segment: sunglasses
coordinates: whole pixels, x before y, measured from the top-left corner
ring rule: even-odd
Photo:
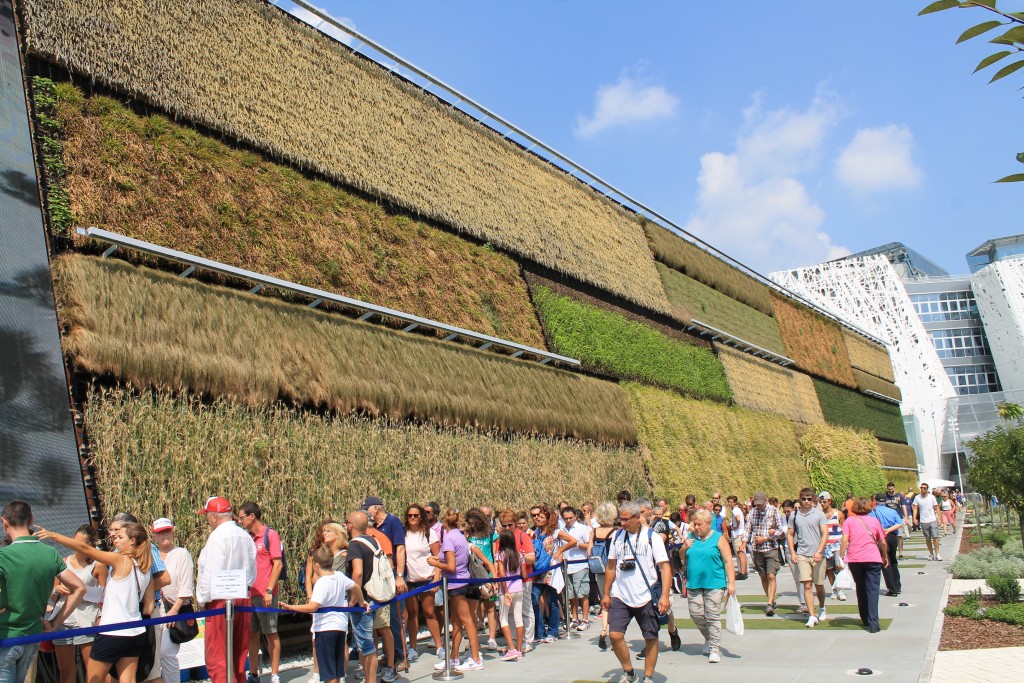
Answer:
[[[411,513],[406,515],[408,519],[417,518],[417,519],[421,517],[422,516],[418,513]]]
[[[812,501],[816,499],[812,496],[802,496],[801,495],[800,500],[805,501]]]

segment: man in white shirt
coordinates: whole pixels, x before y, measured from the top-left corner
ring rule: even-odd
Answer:
[[[591,546],[592,531],[589,526],[579,521],[572,507],[566,507],[561,513],[566,532],[576,540],[577,544],[564,553],[563,558],[567,563],[567,589],[570,600],[569,615],[571,620],[569,628],[584,631],[589,629],[590,578],[587,560]]]
[[[939,553],[938,526],[939,504],[934,495],[930,494],[928,483],[920,483],[920,495],[915,497],[912,506],[915,525],[919,525],[926,542],[929,552],[929,560],[938,561],[942,559]]]
[[[633,502],[626,502],[619,506],[619,521],[622,528],[612,538],[606,570],[602,606],[608,613],[609,633],[614,651],[623,669],[622,683],[634,683],[637,679],[632,667],[629,650],[624,637],[626,628],[633,619],[637,620],[645,641],[644,676],[641,683],[652,683],[658,655],[659,616],[669,612],[671,572],[665,545],[660,535],[643,527],[640,506]],[[650,589],[660,580],[661,592],[655,605]]]
[[[245,571],[246,595],[256,579],[256,547],[252,537],[234,522],[230,502],[223,497],[210,497],[199,514],[204,514],[212,530],[206,544],[200,554],[198,562],[197,599],[204,609],[216,609],[224,606],[225,600],[213,598],[212,585],[215,576],[221,571],[240,570]],[[204,637],[206,666],[212,683],[223,683],[228,679],[225,659],[226,619],[220,616],[207,618]],[[236,615],[233,622],[234,662],[234,681],[241,683],[246,677],[245,665],[248,653],[251,620],[244,615]],[[248,606],[251,601],[246,597],[232,601],[237,606]]]

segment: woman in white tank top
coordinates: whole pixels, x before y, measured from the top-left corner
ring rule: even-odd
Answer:
[[[68,568],[76,574],[86,587],[86,595],[63,625],[65,629],[80,629],[94,626],[98,620],[103,599],[103,591],[107,580],[108,570],[106,565],[93,561],[83,553],[75,552],[66,561]],[[75,655],[76,648],[80,648],[83,663],[88,666],[93,642],[95,637],[91,635],[82,635],[54,641],[56,657],[60,674],[61,683],[75,683],[77,674]],[[99,538],[97,530],[90,525],[84,525],[76,531],[75,539],[94,547]]]
[[[115,536],[116,552],[101,551],[80,540],[43,530],[38,534],[41,539],[55,541],[89,558],[112,568],[105,589],[99,625],[138,621],[151,615],[154,607],[154,593],[151,581],[152,554],[146,528],[139,524],[127,523]],[[105,680],[113,665],[117,663],[118,683],[134,683],[140,655],[146,644],[145,628],[140,626],[122,630],[102,632],[95,638],[87,668],[87,680],[91,683],[98,683]]]

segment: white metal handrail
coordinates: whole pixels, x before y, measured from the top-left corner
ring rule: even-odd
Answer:
[[[94,227],[76,229],[77,234],[96,239],[113,245],[104,252],[103,256],[109,256],[119,246],[188,265],[181,276],[186,277],[199,268],[255,283],[250,292],[254,293],[268,286],[307,296],[313,300],[307,307],[314,308],[327,301],[364,312],[357,320],[364,321],[376,316],[397,319],[408,324],[402,331],[409,332],[420,327],[449,333],[442,341],[452,341],[460,337],[483,343],[477,349],[485,350],[495,347],[513,350],[511,356],[515,358],[526,356],[536,357],[541,365],[552,361],[579,369],[581,364],[579,360],[422,317],[247,270]]]
[[[900,404],[900,401],[892,397],[871,390],[865,389],[861,389],[861,392],[874,398],[882,400],[886,402],[891,403],[898,405]]]
[[[715,341],[722,340],[727,344],[752,355],[764,358],[783,367],[793,364],[793,360],[780,354],[771,351],[695,319],[690,321],[689,330],[695,329],[711,336]]]
[[[730,264],[773,290],[799,302],[855,333],[884,346],[885,342],[853,324],[829,312],[756,271],[689,232],[666,217],[558,151],[554,148],[468,96],[350,26],[345,25],[320,8],[304,0],[287,0],[366,45],[385,57],[394,61],[455,99],[454,105],[467,115],[472,113],[457,105],[466,105],[483,115],[474,117],[477,122],[490,128],[505,137],[514,132],[531,144],[525,151],[533,153],[536,146],[570,168],[562,170],[583,174],[583,178],[573,175],[604,195],[637,213],[644,214],[656,223],[697,247]],[[395,71],[391,65],[381,63],[371,55],[359,53],[390,71]],[[505,134],[489,124],[489,119],[509,129]],[[304,22],[334,41],[320,26]],[[264,0],[277,7],[282,0]],[[618,200],[608,195],[615,195]]]

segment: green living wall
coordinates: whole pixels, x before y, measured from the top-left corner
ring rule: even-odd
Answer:
[[[901,414],[897,405],[819,380],[814,378],[814,384],[825,419],[828,423],[869,431],[882,440],[905,443],[907,439]]]
[[[714,352],[672,338],[639,322],[628,320],[619,314],[560,295],[542,285],[534,288],[534,299],[551,347],[557,353],[579,359],[586,368],[616,376],[675,389],[696,397],[729,400],[731,394],[723,365]]]

